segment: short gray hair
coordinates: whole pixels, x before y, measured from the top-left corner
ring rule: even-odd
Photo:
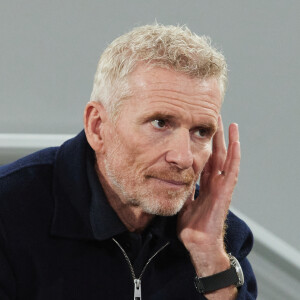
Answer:
[[[159,24],[138,27],[114,40],[106,49],[101,56],[98,65],[94,80],[93,90],[91,96],[90,101],[94,101],[101,102],[112,118],[116,117],[120,109],[121,99],[128,97],[131,93],[127,78],[127,76],[133,72],[139,63],[144,63],[151,67],[160,67],[176,71],[187,75],[193,78],[206,79],[204,78],[215,77],[219,82],[222,97],[224,97],[227,80],[227,65],[224,56],[211,45],[210,38],[203,36],[199,36],[192,32],[185,26],[166,26]]]

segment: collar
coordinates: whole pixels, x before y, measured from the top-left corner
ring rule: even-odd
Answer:
[[[87,171],[87,175],[91,192],[91,203],[90,216],[91,224],[95,238],[99,240],[104,240],[127,231],[127,228],[126,228],[108,202],[98,178],[97,174],[95,170],[95,161],[94,152],[88,151],[86,157]]]
[[[90,216],[91,194],[86,174],[87,174],[85,158],[88,150],[92,150],[87,141],[84,131],[81,131],[77,136],[67,141],[61,146],[58,148],[54,163],[53,176],[53,186],[54,208],[54,212],[51,229],[51,234],[56,236],[80,239],[94,239],[92,228],[90,222]]]

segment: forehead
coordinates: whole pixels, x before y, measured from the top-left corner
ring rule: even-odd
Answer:
[[[210,118],[217,119],[221,106],[222,102],[219,83],[216,78],[201,79],[195,78],[191,78],[184,74],[179,73],[175,71],[156,67],[150,69],[140,65],[129,77],[129,84],[132,94],[128,103],[135,107],[135,111],[142,108],[144,112],[148,113],[157,110],[165,110],[170,113],[178,114],[183,117],[196,118]]]

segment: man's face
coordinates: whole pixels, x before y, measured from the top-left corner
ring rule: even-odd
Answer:
[[[116,125],[108,120],[104,127],[104,138],[105,156],[100,168],[102,174],[108,183],[124,204],[140,207],[145,213],[160,215],[172,215],[178,212],[188,198],[193,196],[194,188],[196,182],[211,153],[211,139],[216,130],[218,117],[221,105],[221,97],[217,79],[211,78],[206,80],[192,79],[178,72],[157,68],[147,70],[144,66],[140,66],[129,76],[129,82],[133,95],[124,102]]]

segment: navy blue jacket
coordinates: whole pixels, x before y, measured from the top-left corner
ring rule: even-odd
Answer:
[[[133,280],[127,263],[122,252],[112,240],[113,236],[121,242],[126,234],[126,229],[106,201],[100,184],[97,192],[92,191],[88,162],[92,151],[82,131],[78,136],[64,143],[61,147],[49,148],[30,155],[13,163],[0,168],[0,299],[45,300],[133,299]],[[157,217],[144,237],[143,246],[139,250],[138,258],[134,262],[137,269],[162,245],[167,241],[171,243],[153,259],[146,269],[142,278],[142,300],[206,299],[202,295],[198,294],[193,284],[195,272],[187,252],[176,236],[176,216],[172,217]],[[230,212],[227,220],[228,228],[226,238],[227,251],[237,257],[244,271],[245,283],[239,290],[239,299],[256,299],[256,281],[250,265],[246,257],[253,246],[253,236],[247,225]]]

